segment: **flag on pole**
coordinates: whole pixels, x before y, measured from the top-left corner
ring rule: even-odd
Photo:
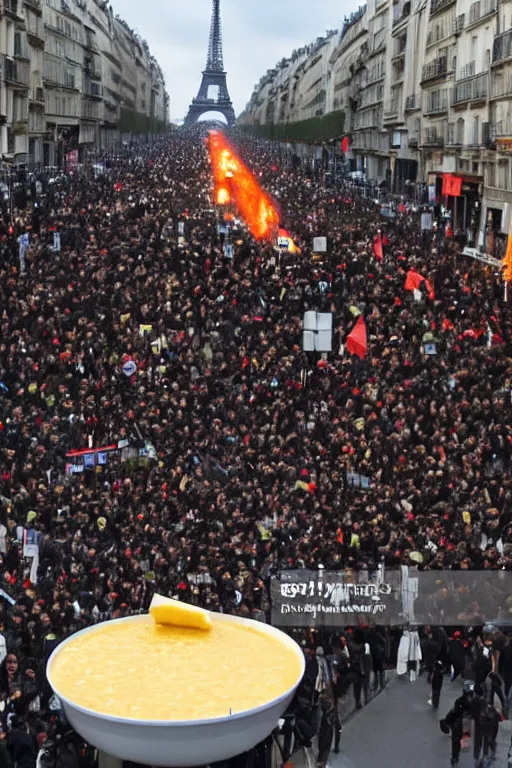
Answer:
[[[347,338],[346,343],[347,350],[352,354],[356,355],[362,359],[365,357],[367,350],[367,335],[366,328],[363,316],[360,315],[353,329]]]

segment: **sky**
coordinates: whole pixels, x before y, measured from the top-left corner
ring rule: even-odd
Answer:
[[[344,16],[356,9],[360,3],[354,0],[221,0],[224,60],[229,91],[237,115],[243,110],[262,75],[284,57],[289,56],[295,48],[299,48],[321,36],[329,29],[340,29]],[[172,120],[184,118],[192,98],[197,95],[206,61],[211,13],[211,0],[112,0],[113,9],[147,42],[163,71],[171,99],[170,114]]]

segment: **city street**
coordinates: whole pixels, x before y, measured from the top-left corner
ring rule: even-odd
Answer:
[[[445,682],[438,713],[433,713],[427,702],[428,694],[426,680],[423,676],[413,684],[395,679],[385,692],[372,701],[369,705],[350,719],[343,729],[339,755],[331,755],[328,768],[372,768],[377,765],[381,768],[437,768],[450,765],[450,737],[442,734],[437,721],[447,713],[461,689],[460,683]],[[500,726],[499,748],[496,765],[504,768],[511,731],[509,721]],[[460,768],[471,768],[474,764],[471,750],[461,754]]]

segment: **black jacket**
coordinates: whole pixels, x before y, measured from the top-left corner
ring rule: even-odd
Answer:
[[[23,730],[15,729],[10,732],[7,737],[7,748],[14,764],[16,765],[16,768],[35,768],[36,763],[37,751],[33,738]]]

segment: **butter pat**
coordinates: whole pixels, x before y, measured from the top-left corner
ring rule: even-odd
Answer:
[[[155,594],[150,605],[149,611],[155,623],[159,624],[198,629],[199,630],[208,631],[212,629],[213,623],[208,611],[202,609],[158,594]]]

